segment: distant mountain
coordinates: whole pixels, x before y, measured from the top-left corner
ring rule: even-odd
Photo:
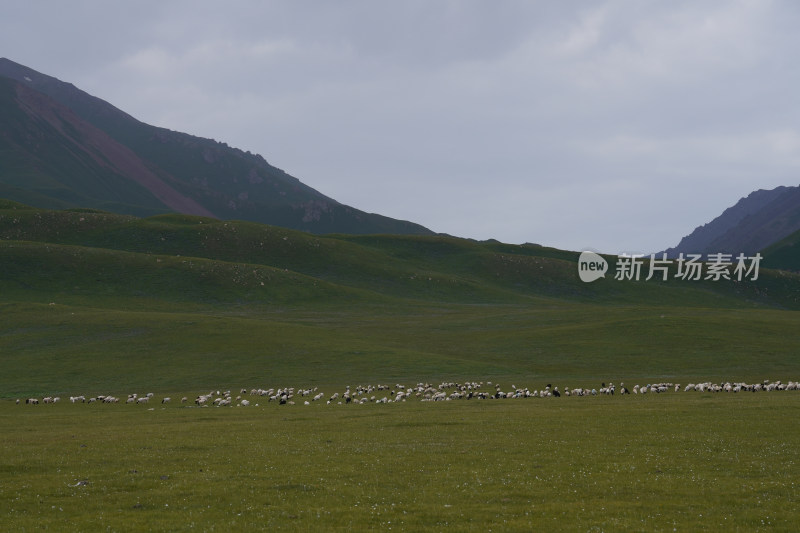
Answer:
[[[683,238],[677,246],[666,250],[669,257],[676,257],[681,253],[727,253],[736,254],[740,253],[753,254],[762,250],[800,229],[800,186],[777,187],[772,190],[758,190],[743,198],[709,223],[697,228],[689,235]]]
[[[261,156],[233,148],[223,143],[145,124],[104,101],[79,90],[75,86],[0,57],[0,196],[32,205],[47,208],[87,207],[140,216],[171,212],[259,222],[316,233],[347,233],[432,234],[430,230],[420,225],[358,210],[329,198],[264,160]]]

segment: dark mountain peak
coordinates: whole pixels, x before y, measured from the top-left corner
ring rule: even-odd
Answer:
[[[430,230],[419,225],[357,210],[322,194],[282,170],[271,165],[260,155],[233,148],[224,143],[146,124],[98,98],[88,94],[71,84],[3,58],[0,62],[0,77],[13,79],[28,90],[45,96],[61,107],[58,116],[66,116],[65,109],[74,114],[66,122],[81,135],[72,135],[43,115],[25,113],[14,123],[7,121],[0,123],[0,148],[13,155],[0,164],[0,196],[42,207],[92,207],[126,213],[145,215],[174,210],[185,213],[212,215],[219,218],[248,220],[319,233],[374,233],[431,234]],[[34,98],[29,94],[21,100],[5,94],[0,106],[12,114]],[[40,128],[38,134],[45,143],[21,135],[20,131]],[[164,190],[174,191],[170,204],[163,196]],[[53,106],[40,105],[40,113],[51,113]],[[200,210],[186,207],[197,205]],[[161,191],[152,188],[157,183]]]
[[[119,120],[136,121],[134,118],[105,101],[81,90],[71,83],[62,81],[57,78],[39,72],[29,67],[14,62],[6,58],[0,58],[0,75],[16,80],[28,87],[49,96],[63,105],[73,110],[80,115],[86,114],[112,116]]]
[[[756,190],[740,200],[710,222],[697,228],[689,235],[683,238],[677,246],[666,250],[670,257],[676,257],[681,253],[698,253],[702,254],[715,253],[745,253],[752,254],[761,250],[775,242],[800,229],[800,186],[780,186],[770,190]]]
[[[0,75],[14,79],[27,82],[30,84],[39,83],[43,78],[56,79],[49,76],[46,76],[26,66],[22,65],[4,57],[0,57]]]

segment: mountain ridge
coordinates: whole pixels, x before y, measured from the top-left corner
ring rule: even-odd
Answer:
[[[128,148],[114,140],[104,132],[77,117],[72,110],[66,107],[53,105],[48,96],[28,88],[17,82],[14,87],[20,107],[24,111],[33,119],[37,117],[44,119],[49,125],[71,142],[74,149],[82,151],[99,165],[131,177],[140,185],[149,191],[160,201],[173,210],[183,213],[213,217],[212,213],[191,199],[184,196],[158,177],[148,167],[146,163]],[[110,156],[104,159],[103,155]]]
[[[12,80],[24,88],[25,100],[34,99],[26,90],[46,96],[50,101],[41,100],[37,115],[30,115],[21,127],[41,129],[47,121],[47,114],[67,115],[62,108],[68,109],[80,120],[67,120],[74,129],[85,132],[93,128],[115,141],[116,154],[101,151],[99,158],[117,162],[117,182],[121,178],[136,181],[158,199],[154,202],[139,190],[138,196],[146,205],[127,212],[144,216],[170,211],[209,215],[223,219],[239,219],[277,225],[314,233],[371,233],[434,234],[431,230],[415,223],[365,212],[337,202],[269,163],[262,156],[233,148],[224,143],[146,124],[110,104],[67,83],[4,58],[0,58],[0,76]],[[74,184],[87,173],[98,182],[108,178],[108,170],[76,163],[76,154],[62,152],[55,162],[49,161],[50,168],[40,164],[41,154],[32,139],[20,138],[5,121],[0,126],[0,150],[15,155],[16,168],[0,165],[0,193],[9,198],[46,207],[94,207],[122,212],[107,196],[103,202],[81,205],[74,197],[86,192]],[[13,172],[32,173],[51,187],[28,183]],[[8,115],[18,103],[10,102],[7,93],[0,105]],[[54,135],[65,133],[56,129],[47,132],[52,143],[70,143]],[[122,155],[136,167],[120,169]],[[64,180],[73,182],[73,186],[65,186]]]
[[[687,254],[737,253],[754,254],[761,251],[800,229],[800,186],[782,186],[769,190],[758,190],[741,199],[707,224],[698,227],[690,234],[682,238],[678,245],[663,251],[673,259],[682,253]]]

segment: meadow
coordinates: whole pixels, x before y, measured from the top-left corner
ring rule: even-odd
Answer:
[[[617,306],[541,301],[534,305],[395,305],[323,306],[261,310],[236,307],[203,311],[197,308],[109,309],[64,304],[10,303],[0,305],[4,319],[0,339],[4,370],[0,375],[0,397],[95,395],[218,389],[325,386],[338,388],[359,383],[488,380],[540,388],[546,384],[597,387],[602,382],[647,384],[653,382],[797,380],[800,375],[800,313],[786,310]]]
[[[284,530],[311,531],[392,530],[405,531],[697,531],[796,531],[800,488],[797,478],[800,397],[796,391],[744,394],[672,393],[631,396],[351,405],[280,406],[273,404],[240,408],[122,405],[19,405],[0,401],[0,442],[4,451],[0,464],[0,527],[6,531],[177,531]]]
[[[0,201],[0,531],[284,530],[629,531],[796,530],[799,391],[744,393],[682,393],[472,401],[345,404],[280,405],[256,399],[247,407],[196,407],[191,399],[212,389],[315,387],[327,395],[358,384],[477,381],[537,389],[656,383],[800,380],[800,275],[765,269],[753,283],[578,281],[574,253],[537,246],[468,241],[451,237],[315,236],[267,226],[171,215],[140,219],[87,210],[46,211]],[[69,395],[122,397],[121,404],[70,404]],[[148,405],[125,405],[127,394],[156,393]],[[24,405],[26,397],[62,396],[59,404]]]

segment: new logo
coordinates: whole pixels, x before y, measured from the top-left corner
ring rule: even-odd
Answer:
[[[580,254],[578,263],[579,267],[579,277],[584,282],[592,282],[604,276],[608,269],[608,264],[606,260],[597,253],[590,251],[584,251]]]

